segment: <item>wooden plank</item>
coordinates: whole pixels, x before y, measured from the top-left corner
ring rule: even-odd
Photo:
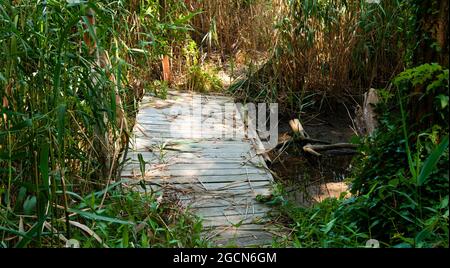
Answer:
[[[247,163],[250,165],[254,165],[259,166],[263,164],[259,158],[249,159],[245,159],[241,157],[233,158],[201,158],[196,156],[194,157],[181,157],[173,156],[169,158],[162,162],[159,161],[155,162],[148,161],[157,158],[153,153],[142,153],[141,156],[149,162],[153,164],[170,164],[168,165],[177,164],[207,164],[212,163],[225,164],[229,163],[242,164]],[[139,164],[138,154],[127,155],[127,164]]]
[[[250,170],[256,168],[260,168],[263,166],[258,166],[251,163],[244,162],[238,163],[225,163],[212,162],[208,163],[177,163],[167,164],[145,165],[146,171],[150,172],[152,170],[166,168],[170,170],[202,170],[206,169],[213,170],[242,169],[244,170],[248,169]],[[136,162],[134,163],[130,163],[124,166],[124,170],[140,170],[140,163]]]
[[[254,168],[242,169],[236,169],[228,170],[224,169],[206,170],[191,169],[181,170],[174,170],[170,169],[164,170],[154,170],[146,171],[144,176],[149,178],[156,177],[184,176],[211,176],[217,174],[237,175],[256,174],[266,174],[266,171],[264,170]],[[131,170],[122,170],[122,177],[139,177],[142,175],[140,169],[133,169]]]
[[[247,208],[251,208],[251,210],[254,205],[266,206],[263,204],[261,204],[252,198],[246,197],[241,197],[243,198],[233,200],[224,198],[224,199],[219,198],[211,199],[201,199],[191,203],[187,203],[186,206],[192,209],[211,208],[215,208],[219,207],[226,208],[230,208],[243,210],[247,210]]]
[[[183,134],[187,133],[191,134],[200,133],[204,133],[208,134],[209,133],[218,134],[233,133],[242,134],[244,131],[244,129],[228,128],[224,126],[218,124],[214,125],[204,125],[200,128],[196,129],[192,126],[187,125],[185,126],[181,126],[174,124],[175,125],[163,126],[165,127],[158,126],[154,126],[150,127],[144,131],[141,130],[137,131],[135,137],[151,136],[157,133]]]
[[[207,122],[224,123],[224,120],[229,120],[233,119],[236,120],[235,115],[227,113],[213,113],[205,114],[207,113],[191,114],[172,114],[154,113],[149,115],[145,114],[138,114],[137,119],[140,125],[149,125],[153,124],[157,122],[166,122],[167,124],[184,122],[185,123],[199,124],[206,121]]]
[[[241,183],[243,184],[248,183],[252,183],[252,185],[257,182],[272,182],[268,176],[264,174],[235,175],[232,176],[224,174],[225,175],[209,176],[185,177],[174,177],[166,179],[167,178],[153,178],[149,179],[147,178],[145,179],[151,182],[166,184],[166,183],[177,184],[198,184],[198,183],[206,185],[212,184],[225,183],[233,183],[237,184]]]
[[[138,118],[157,118],[180,117],[187,117],[198,118],[200,115],[205,118],[210,118],[222,116],[236,116],[233,110],[232,114],[230,109],[224,106],[219,106],[217,107],[204,105],[201,109],[194,109],[191,107],[172,106],[172,107],[165,109],[146,109],[138,113]]]
[[[271,183],[269,180],[251,181],[239,181],[217,182],[202,182],[199,180],[194,180],[190,183],[172,183],[170,179],[165,180],[161,179],[156,180],[154,179],[143,179],[147,182],[152,182],[146,186],[150,190],[158,190],[161,188],[154,185],[161,185],[161,187],[170,186],[170,189],[196,189],[200,192],[208,192],[213,193],[219,191],[236,191],[241,190],[250,191],[254,189],[265,188],[270,187]],[[137,186],[142,187],[142,185],[140,184]]]
[[[266,180],[267,181],[245,182],[247,181],[237,182],[226,182],[206,183],[202,183],[180,184],[169,184],[177,189],[195,189],[200,192],[221,192],[219,191],[228,192],[249,191],[253,191],[253,189],[258,189],[270,187],[271,182]]]
[[[247,207],[238,208],[234,207],[219,207],[197,208],[192,211],[201,217],[206,218],[232,216],[240,216],[244,219],[255,216],[258,217],[269,212],[271,209],[265,205],[259,204],[254,204]]]
[[[241,140],[246,137],[246,136],[241,133],[237,132],[226,131],[222,132],[223,131],[211,132],[207,131],[201,132],[193,132],[195,131],[190,132],[164,131],[158,132],[160,131],[156,131],[151,133],[145,133],[145,135],[136,135],[136,139],[144,138],[147,139],[161,138],[166,139],[183,139],[181,138],[188,139],[210,139],[208,140],[226,139]]]
[[[143,129],[151,133],[154,130],[161,130],[159,129],[166,130],[176,129],[185,130],[189,130],[193,127],[198,126],[198,127],[217,128],[222,128],[226,129],[227,128],[235,130],[242,130],[246,129],[243,126],[237,127],[226,122],[220,121],[215,122],[213,121],[204,122],[197,125],[193,122],[185,122],[187,121],[179,122],[164,122],[158,121],[160,122],[153,122],[146,124],[140,124],[137,130],[143,131]]]
[[[262,224],[267,222],[270,220],[266,217],[266,213],[262,213],[254,215],[251,217],[243,218],[242,216],[238,215],[227,216],[221,217],[212,217],[204,218],[203,221],[203,225],[207,227],[211,227],[230,226],[236,226],[242,224]]]
[[[151,138],[140,138],[145,140],[149,143],[156,145],[161,145],[165,144],[165,146],[173,146],[182,145],[201,148],[210,147],[217,145],[224,146],[244,146],[248,148],[253,148],[253,146],[248,143],[248,139],[247,142],[242,141],[228,140],[216,140],[210,141],[212,140],[194,139],[165,139],[161,143],[159,139]],[[131,140],[134,142],[134,139]]]
[[[190,143],[192,144],[184,143],[177,144],[175,143],[161,144],[155,143],[152,139],[142,138],[137,138],[132,141],[134,149],[156,146],[160,147],[161,149],[174,151],[185,152],[201,151],[204,152],[215,151],[219,150],[222,152],[241,152],[243,153],[251,151],[252,149],[251,145],[247,143],[201,143]]]
[[[140,123],[136,126],[136,130],[140,130],[137,128],[148,128],[149,131],[155,127],[162,127],[175,125],[181,127],[190,127],[195,126],[195,123],[196,122],[177,120],[181,122],[168,121],[164,120],[165,121],[158,121],[154,120],[156,121],[147,121],[147,123]],[[245,129],[245,127],[243,126],[236,126],[236,122],[229,122],[220,121],[216,122],[206,122],[211,125],[216,125],[232,127],[236,129],[238,128],[241,129]]]
[[[135,150],[131,151],[127,154],[127,159],[132,160],[128,156],[129,155],[137,156],[134,159],[137,160],[137,157],[140,154],[148,160],[159,159],[163,158],[161,162],[166,162],[175,159],[183,160],[196,159],[215,160],[219,161],[229,159],[247,161],[260,161],[257,156],[251,154],[252,152],[231,153],[211,152],[188,152],[166,151],[161,151],[157,148],[148,147],[142,150]],[[150,160],[146,162],[151,162]]]
[[[233,233],[241,232],[265,232],[277,234],[280,234],[280,227],[269,223],[265,223],[263,224],[243,224],[239,226],[223,226],[216,228],[213,231],[212,229],[208,230],[210,235],[209,237],[211,238],[215,236],[219,236],[220,235],[224,237],[234,237]]]
[[[146,138],[150,140],[156,144],[159,145],[163,144],[167,142],[176,141],[181,142],[185,141],[185,142],[189,141],[200,140],[207,142],[220,141],[218,140],[227,141],[232,141],[236,142],[247,141],[249,140],[244,136],[240,135],[235,137],[222,137],[216,138],[194,137],[174,137],[162,136],[158,135],[158,136],[154,137],[156,136],[150,137],[152,136],[146,137]],[[131,137],[130,142],[130,146],[131,150],[135,143],[133,142],[134,138],[135,137]]]
[[[155,149],[150,148],[154,152],[149,152],[149,148],[143,147],[145,148],[135,149],[134,148],[133,152],[139,154],[149,153],[153,154],[155,159],[160,159],[165,160],[175,157],[182,159],[197,158],[225,159],[235,159],[239,158],[244,159],[249,159],[255,156],[249,154],[252,152],[229,152],[225,153],[218,151],[211,151],[207,152],[203,151],[197,152],[186,152],[164,151],[160,152]]]
[[[271,190],[267,186],[262,188],[255,188],[251,190],[235,190],[232,192],[224,190],[222,194],[218,193],[215,193],[204,191],[200,193],[187,192],[180,195],[177,197],[187,206],[189,206],[199,202],[212,202],[212,200],[221,199],[230,201],[231,203],[238,202],[243,199],[247,198],[248,199],[256,200],[256,196],[267,196],[271,194]]]
[[[221,200],[228,201],[232,204],[235,202],[240,202],[240,200],[247,199],[255,200],[257,196],[266,196],[271,193],[270,189],[266,187],[250,189],[238,189],[214,191],[206,191],[202,188],[198,186],[195,190],[194,187],[183,187],[183,185],[173,185],[169,188],[163,187],[163,188],[155,186],[147,187],[145,191],[140,185],[135,185],[132,189],[139,192],[152,192],[158,194],[164,194],[164,193],[176,195],[179,200],[185,207],[189,207],[194,208],[199,204],[206,204],[206,202],[210,202],[221,199]]]
[[[240,232],[236,233],[234,237],[226,237],[224,238],[220,236],[211,240],[219,247],[239,247],[237,248],[244,247],[268,247],[272,245],[274,239],[272,235],[266,232],[262,231],[263,232],[254,232],[250,233],[244,232]]]

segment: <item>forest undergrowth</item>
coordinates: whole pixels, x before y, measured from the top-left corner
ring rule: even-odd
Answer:
[[[347,181],[351,195],[344,193],[340,199],[329,199],[309,207],[301,207],[289,201],[283,185],[275,185],[273,204],[282,212],[286,226],[292,230],[292,235],[273,245],[295,247],[365,247],[368,240],[377,239],[382,247],[448,247],[449,180],[448,167],[448,1],[393,0],[374,3],[364,0],[325,0],[315,1],[255,0],[193,1],[189,0],[63,1],[0,0],[0,95],[2,102],[0,125],[0,247],[208,247],[208,243],[201,238],[202,221],[187,210],[172,196],[134,192],[120,180],[120,171],[127,159],[127,146],[141,98],[147,93],[165,98],[170,89],[233,95],[240,102],[279,102],[283,118],[305,120],[311,108],[321,111],[325,103],[344,103],[353,108],[370,88],[375,88],[380,100],[376,108],[379,125],[373,134],[355,136],[351,141],[358,146]]]

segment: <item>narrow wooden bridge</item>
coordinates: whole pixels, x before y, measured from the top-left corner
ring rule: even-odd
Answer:
[[[164,100],[155,97],[147,96],[142,101],[130,147],[129,161],[122,173],[122,178],[130,180],[143,180],[161,189],[175,193],[184,205],[192,209],[194,213],[203,218],[204,236],[216,246],[234,246],[243,247],[271,245],[275,233],[267,222],[271,220],[267,215],[271,208],[257,201],[257,196],[269,196],[273,179],[262,157],[257,154],[262,145],[257,135],[248,135],[240,112],[231,98],[222,96],[209,96],[177,92],[169,92],[168,98]]]

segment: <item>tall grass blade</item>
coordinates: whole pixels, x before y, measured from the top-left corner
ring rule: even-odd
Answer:
[[[435,148],[431,154],[427,159],[425,162],[417,179],[417,182],[418,186],[423,186],[429,178],[432,173],[435,169],[436,166],[448,147],[449,145],[449,136],[446,136],[440,144]]]

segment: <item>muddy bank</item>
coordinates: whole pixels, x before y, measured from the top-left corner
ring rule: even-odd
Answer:
[[[270,157],[273,161],[271,168],[276,174],[278,181],[282,183],[288,193],[288,198],[297,204],[303,206],[308,206],[321,201],[329,197],[338,197],[344,192],[348,190],[348,185],[344,182],[350,173],[353,154],[338,153],[331,151],[325,153],[320,157],[307,154],[303,152],[301,146],[292,145],[281,150],[271,152]],[[327,107],[321,111],[310,111],[304,115],[302,119],[305,130],[312,138],[332,143],[346,143],[350,142],[355,134],[353,120],[352,122],[354,108],[344,104],[336,104],[331,107]],[[288,121],[292,118],[281,117],[279,129],[279,141],[282,142],[290,138],[292,134]]]

